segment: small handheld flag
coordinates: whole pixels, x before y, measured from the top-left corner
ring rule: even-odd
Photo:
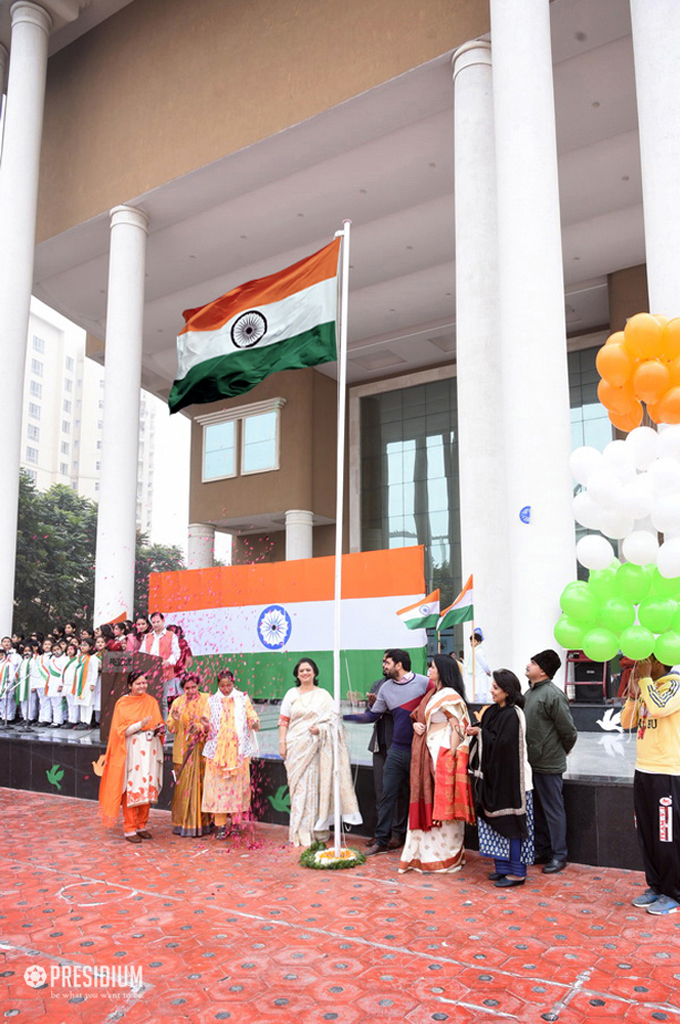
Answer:
[[[460,593],[453,603],[447,608],[443,610],[437,624],[437,632],[454,625],[474,620],[473,577],[471,574],[465,585]]]
[[[416,629],[432,627],[436,625],[440,610],[440,590],[438,589],[414,604],[398,611],[397,615],[408,629]]]

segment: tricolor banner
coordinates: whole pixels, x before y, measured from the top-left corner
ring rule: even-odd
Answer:
[[[246,393],[272,373],[312,366],[336,360],[337,279],[340,238],[316,253],[275,274],[243,284],[203,307],[184,311],[185,326],[177,338],[178,370],[168,400],[170,412],[174,413],[188,405],[212,402]]]
[[[449,607],[443,610],[437,624],[437,630],[440,631],[453,625],[475,620],[474,619],[474,602],[473,577],[471,574],[459,595]]]
[[[435,626],[439,617],[440,605],[440,590],[438,589],[413,603],[399,610],[397,614],[402,623],[410,630],[419,629],[424,629]]]
[[[303,655],[313,658],[320,668],[320,685],[332,692],[334,557],[155,574],[150,575],[149,607],[165,612],[167,624],[181,624],[194,656],[193,667],[214,690],[217,671],[225,666],[234,670],[238,685],[260,700],[281,698],[293,683],[292,668]],[[415,671],[425,671],[426,633],[410,631],[395,613],[424,589],[424,559],[422,546],[343,555],[342,637],[341,642],[342,696],[350,690],[364,694],[381,674],[382,653],[389,648],[407,649],[411,655]]]

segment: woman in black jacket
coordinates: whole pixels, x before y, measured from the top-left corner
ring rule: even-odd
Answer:
[[[470,768],[477,781],[477,802],[479,845],[482,855],[495,858],[495,871],[488,876],[500,888],[524,885],[528,866],[534,860],[534,841],[531,767],[528,762],[526,746],[526,729],[523,711],[524,699],[518,677],[510,670],[502,669],[493,672],[491,691],[493,703],[482,715],[481,726],[469,727],[467,732],[477,738],[470,755]]]

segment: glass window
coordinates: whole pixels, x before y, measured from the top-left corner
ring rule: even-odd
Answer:
[[[241,474],[269,471],[278,469],[278,411],[274,410],[263,413],[245,417],[242,422],[242,459]]]
[[[101,440],[97,440],[96,445],[96,447],[99,451],[102,447],[102,442]]]
[[[70,424],[67,420],[62,420],[62,432],[68,434],[70,433]]]
[[[68,400],[64,400],[63,405],[63,411],[66,413],[71,413],[72,411],[72,402]]]
[[[61,464],[60,462],[60,473],[65,476],[69,475],[69,468],[67,463],[62,462]]]
[[[236,425],[235,421],[228,421],[221,423],[204,425],[204,440],[203,481],[219,479],[235,475],[235,433]]]
[[[65,390],[69,393],[73,391],[73,381],[69,378],[65,378],[64,382],[64,386]]]
[[[65,366],[67,371],[73,371],[74,367],[74,359],[67,356],[65,360]]]
[[[29,440],[39,441],[39,429],[37,426],[29,424],[27,430]]]
[[[29,412],[29,416],[34,419],[40,420],[41,412],[40,406],[33,402],[29,402],[28,410]]]
[[[41,377],[43,376],[43,364],[40,360],[32,359],[31,362],[31,372],[35,374],[36,376]]]
[[[45,349],[45,341],[41,338],[37,336],[33,336],[33,351],[40,353],[44,353]]]
[[[62,441],[61,444],[61,454],[68,455],[69,453],[69,447],[70,447],[68,442]]]
[[[101,463],[102,462],[98,461],[96,463],[96,471],[99,472],[101,468]]]
[[[38,459],[38,450],[35,448],[30,446],[26,448],[26,460],[30,463],[37,463]]]
[[[38,482],[37,481],[37,473],[35,470],[31,469],[26,469],[25,471],[28,476],[32,481],[34,483]]]
[[[36,397],[42,397],[42,385],[37,382],[32,380],[29,388],[30,394]]]

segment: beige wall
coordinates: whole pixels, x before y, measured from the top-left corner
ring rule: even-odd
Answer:
[[[437,56],[489,30],[487,0],[255,0],[137,0],[49,59],[42,155],[37,240],[44,240],[153,188],[321,112]]]

